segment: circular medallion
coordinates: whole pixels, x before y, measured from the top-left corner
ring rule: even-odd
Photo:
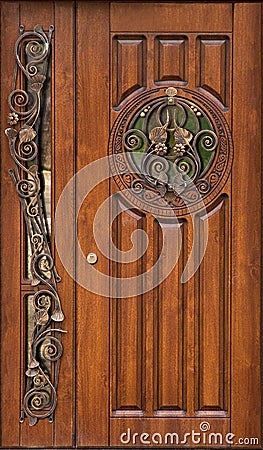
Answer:
[[[168,88],[148,91],[129,102],[123,109],[116,120],[112,128],[109,143],[110,163],[113,176],[119,188],[130,204],[143,211],[153,213],[158,216],[184,215],[209,203],[214,199],[222,189],[230,172],[233,158],[233,146],[230,131],[223,115],[216,105],[201,94],[185,89]]]

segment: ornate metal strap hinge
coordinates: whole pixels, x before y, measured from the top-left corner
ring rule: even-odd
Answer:
[[[50,242],[44,205],[41,178],[39,174],[41,149],[39,144],[38,133],[41,126],[41,113],[42,89],[47,76],[53,27],[51,25],[47,36],[40,25],[36,25],[33,31],[24,32],[24,26],[20,26],[20,36],[15,45],[15,52],[16,62],[14,74],[13,89],[9,97],[10,112],[8,118],[10,126],[5,132],[8,138],[10,150],[15,166],[10,172],[12,178],[22,206],[26,227],[26,237],[31,248],[30,265],[34,312],[32,327],[33,331],[30,341],[30,350],[27,364],[25,390],[21,414],[21,423],[28,416],[31,425],[35,425],[39,419],[47,418],[52,423],[57,400],[57,390],[60,360],[62,354],[61,333],[65,331],[61,330],[61,323],[64,319],[56,284],[60,279],[56,271],[51,252]]]

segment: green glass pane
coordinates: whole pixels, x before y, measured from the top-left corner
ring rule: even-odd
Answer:
[[[214,131],[209,118],[203,110],[192,102],[185,99],[179,98],[175,104],[169,105],[166,97],[162,99],[158,98],[143,106],[137,114],[132,120],[130,128],[142,132],[145,136],[145,140],[142,139],[139,133],[133,132],[134,136],[141,140],[141,146],[133,151],[141,153],[148,151],[146,141],[150,141],[149,137],[152,129],[163,127],[164,133],[166,133],[165,144],[166,150],[163,156],[169,159],[169,163],[173,163],[178,156],[177,150],[181,150],[182,154],[185,149],[185,155],[189,157],[189,162],[191,157],[197,158],[200,169],[200,173],[204,173],[214,159],[214,148],[211,152],[203,144],[203,140],[198,136],[204,137],[206,132]],[[187,174],[192,177],[197,166],[195,165]],[[150,151],[154,150],[154,142],[151,143]],[[188,134],[188,140],[184,139]],[[185,162],[180,158],[181,163]],[[137,166],[139,161],[135,161]],[[179,129],[177,133],[175,131]]]

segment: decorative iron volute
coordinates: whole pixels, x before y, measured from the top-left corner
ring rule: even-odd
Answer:
[[[47,418],[52,423],[57,400],[57,390],[59,370],[59,361],[62,354],[61,333],[65,332],[60,325],[64,318],[57,289],[57,284],[60,280],[56,270],[51,252],[49,235],[45,213],[39,163],[41,150],[38,141],[38,135],[41,124],[41,107],[43,86],[46,80],[50,54],[52,32],[55,27],[51,26],[47,36],[40,25],[36,25],[33,31],[25,31],[23,26],[20,27],[20,36],[15,45],[15,54],[16,62],[14,74],[13,88],[8,100],[10,108],[8,119],[10,126],[5,132],[8,138],[10,150],[15,166],[10,173],[20,200],[25,219],[27,239],[31,246],[30,269],[32,276],[34,314],[32,326],[33,331],[30,343],[30,355],[26,372],[26,385],[20,420],[22,423],[27,416],[31,425],[35,425],[39,419]],[[52,368],[46,368],[51,364]]]
[[[198,205],[202,205],[210,203],[222,188],[230,172],[233,155],[233,148],[230,130],[222,113],[212,101],[199,93],[184,89],[172,87],[158,88],[142,93],[127,103],[119,114],[112,128],[109,144],[109,151],[114,155],[111,166],[115,181],[129,202],[141,210],[163,216],[188,214],[190,209],[198,209]]]

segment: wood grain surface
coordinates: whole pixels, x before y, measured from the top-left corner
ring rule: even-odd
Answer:
[[[207,2],[61,1],[1,1],[1,294],[1,449],[44,448],[124,448],[119,437],[129,429],[138,435],[126,445],[132,448],[148,447],[139,439],[142,432],[147,435],[199,431],[201,422],[209,422],[211,433],[234,434],[236,448],[245,448],[238,438],[259,438],[254,448],[262,449],[262,318],[261,295],[262,247],[261,237],[262,169],[262,2]],[[7,98],[11,91],[14,65],[14,46],[21,22],[30,31],[38,22],[46,31],[53,23],[51,84],[52,164],[52,221],[61,193],[72,176],[87,165],[108,155],[111,128],[129,102],[147,90],[172,86],[201,93],[224,117],[232,133],[234,145],[234,160],[229,178],[207,209],[208,216],[196,213],[193,221],[187,214],[173,225],[137,208],[126,212],[117,186],[107,173],[99,173],[105,179],[85,198],[76,221],[76,232],[84,257],[92,251],[98,255],[97,270],[120,280],[111,284],[111,298],[96,293],[100,287],[96,277],[92,281],[95,293],[74,282],[57,254],[53,234],[52,243],[57,268],[62,280],[58,287],[65,316],[63,326],[68,332],[63,338],[64,351],[61,362],[55,422],[41,421],[34,427],[18,423],[24,386],[26,319],[24,300],[33,290],[24,276],[25,244],[20,207],[8,170],[13,164],[4,132],[8,110]],[[173,249],[181,248],[179,259],[172,271],[159,286],[147,292],[120,298],[124,288],[121,278],[137,277],[151,268],[161,255],[164,231],[169,229],[173,236]],[[111,195],[115,195],[109,207],[119,213],[111,228],[112,242],[123,252],[132,251],[131,235],[135,232],[135,262],[110,261],[98,246],[93,231],[94,218],[100,206]],[[202,250],[205,226],[209,224],[209,238],[204,259],[193,277],[185,284],[181,284],[181,275],[191,253],[194,238],[199,238],[200,245],[194,249],[196,259]],[[76,275],[83,275],[81,261],[72,248],[72,260]],[[105,216],[98,230],[100,238],[109,234],[110,224]],[[141,255],[143,246],[142,231],[148,235],[148,249]],[[158,271],[165,274],[169,267],[167,259]],[[189,447],[209,448],[202,442]],[[80,187],[77,181],[74,192],[77,197]],[[153,440],[152,447],[162,447]],[[148,275],[153,284],[155,274]]]

